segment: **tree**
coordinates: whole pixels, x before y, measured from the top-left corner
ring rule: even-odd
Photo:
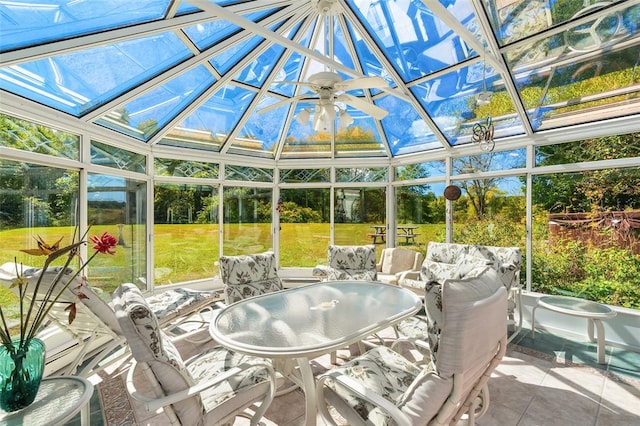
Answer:
[[[603,211],[634,209],[640,208],[640,168],[633,167],[624,169],[605,169],[575,173],[564,173],[536,176],[533,181],[533,202],[544,207],[548,210],[561,209],[568,212]],[[537,155],[539,165],[552,165],[625,158],[640,157],[640,133],[625,135],[617,135],[569,143],[539,147]]]

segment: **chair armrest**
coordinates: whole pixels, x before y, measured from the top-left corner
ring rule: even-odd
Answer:
[[[329,376],[333,377],[336,384],[348,389],[359,397],[370,402],[375,406],[387,412],[395,421],[397,425],[406,426],[411,426],[412,422],[401,410],[385,398],[365,387],[359,382],[346,375],[341,374],[338,372],[329,372],[318,378],[316,389],[316,393],[318,396],[318,401],[324,401],[324,383]],[[363,424],[370,424],[370,423],[363,421]]]
[[[203,381],[180,391],[161,397],[152,398],[139,392],[136,388],[133,379],[136,368],[139,364],[133,359],[127,375],[126,384],[129,394],[135,399],[144,403],[148,411],[151,412],[163,407],[179,402],[202,392],[207,389],[227,380],[240,372],[250,368],[261,367],[267,369],[269,380],[269,390],[270,396],[272,399],[276,389],[276,381],[275,372],[272,366],[266,363],[258,363],[250,364],[246,363],[233,367],[210,380]],[[143,368],[149,368],[145,364]]]
[[[324,265],[317,265],[317,266],[313,268],[312,275],[312,276],[316,277],[323,278],[328,276],[328,266]]]

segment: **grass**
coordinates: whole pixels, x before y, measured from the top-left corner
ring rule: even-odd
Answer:
[[[219,255],[219,238],[222,231],[224,253],[228,255],[255,253],[273,249],[271,223],[224,224],[221,229],[217,224],[154,224],[154,273],[156,286],[213,277],[219,273],[217,262]],[[145,246],[141,242],[145,241],[145,225],[126,225],[120,229],[117,225],[101,225],[92,227],[90,235],[108,232],[118,237],[120,243],[114,256],[97,256],[91,263],[88,276],[90,284],[110,293],[122,282],[142,283],[138,277],[146,276]],[[309,268],[326,263],[327,249],[330,242],[330,225],[326,223],[282,223],[280,231],[280,266],[284,268],[303,267]],[[0,230],[0,264],[16,260],[30,266],[41,266],[44,258],[25,254],[19,249],[36,247],[35,236],[40,236],[50,245],[64,235],[61,245],[70,244],[74,227],[42,227]],[[335,224],[335,245],[354,245],[371,244],[371,238],[367,235],[374,231],[370,224]],[[414,245],[399,244],[399,246],[424,252],[428,241],[437,240],[437,236],[443,234],[444,224],[424,224],[414,231],[419,234]],[[6,288],[0,286],[0,302],[3,308],[16,302],[15,296]],[[377,258],[386,244],[376,244]]]

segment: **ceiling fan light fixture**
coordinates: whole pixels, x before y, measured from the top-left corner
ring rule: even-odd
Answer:
[[[346,128],[352,124],[354,120],[352,116],[345,110],[340,110],[339,117],[339,124],[340,128]]]
[[[295,118],[295,119],[299,124],[304,126],[305,125],[309,122],[310,118],[310,113],[309,109],[305,108],[299,112]]]

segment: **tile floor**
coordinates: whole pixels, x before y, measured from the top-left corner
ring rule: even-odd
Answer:
[[[607,347],[606,365],[597,364],[595,344],[578,340],[573,336],[561,336],[542,331],[536,331],[536,337],[533,341],[527,332],[523,331],[509,346],[505,357],[489,381],[491,402],[489,410],[477,423],[482,426],[558,426],[623,426],[640,425],[640,353]],[[123,382],[127,363],[118,368],[93,379],[99,382],[92,410],[92,425],[168,425],[167,417],[161,413],[145,413],[137,403],[128,398]],[[275,399],[262,421],[263,425],[293,426],[304,425],[304,394],[299,389]],[[314,360],[314,371],[319,372],[324,370],[328,364],[328,356]],[[187,345],[180,348],[185,353],[194,353],[198,348]],[[234,425],[249,425],[249,420],[239,417]],[[318,416],[318,425],[325,424]]]

